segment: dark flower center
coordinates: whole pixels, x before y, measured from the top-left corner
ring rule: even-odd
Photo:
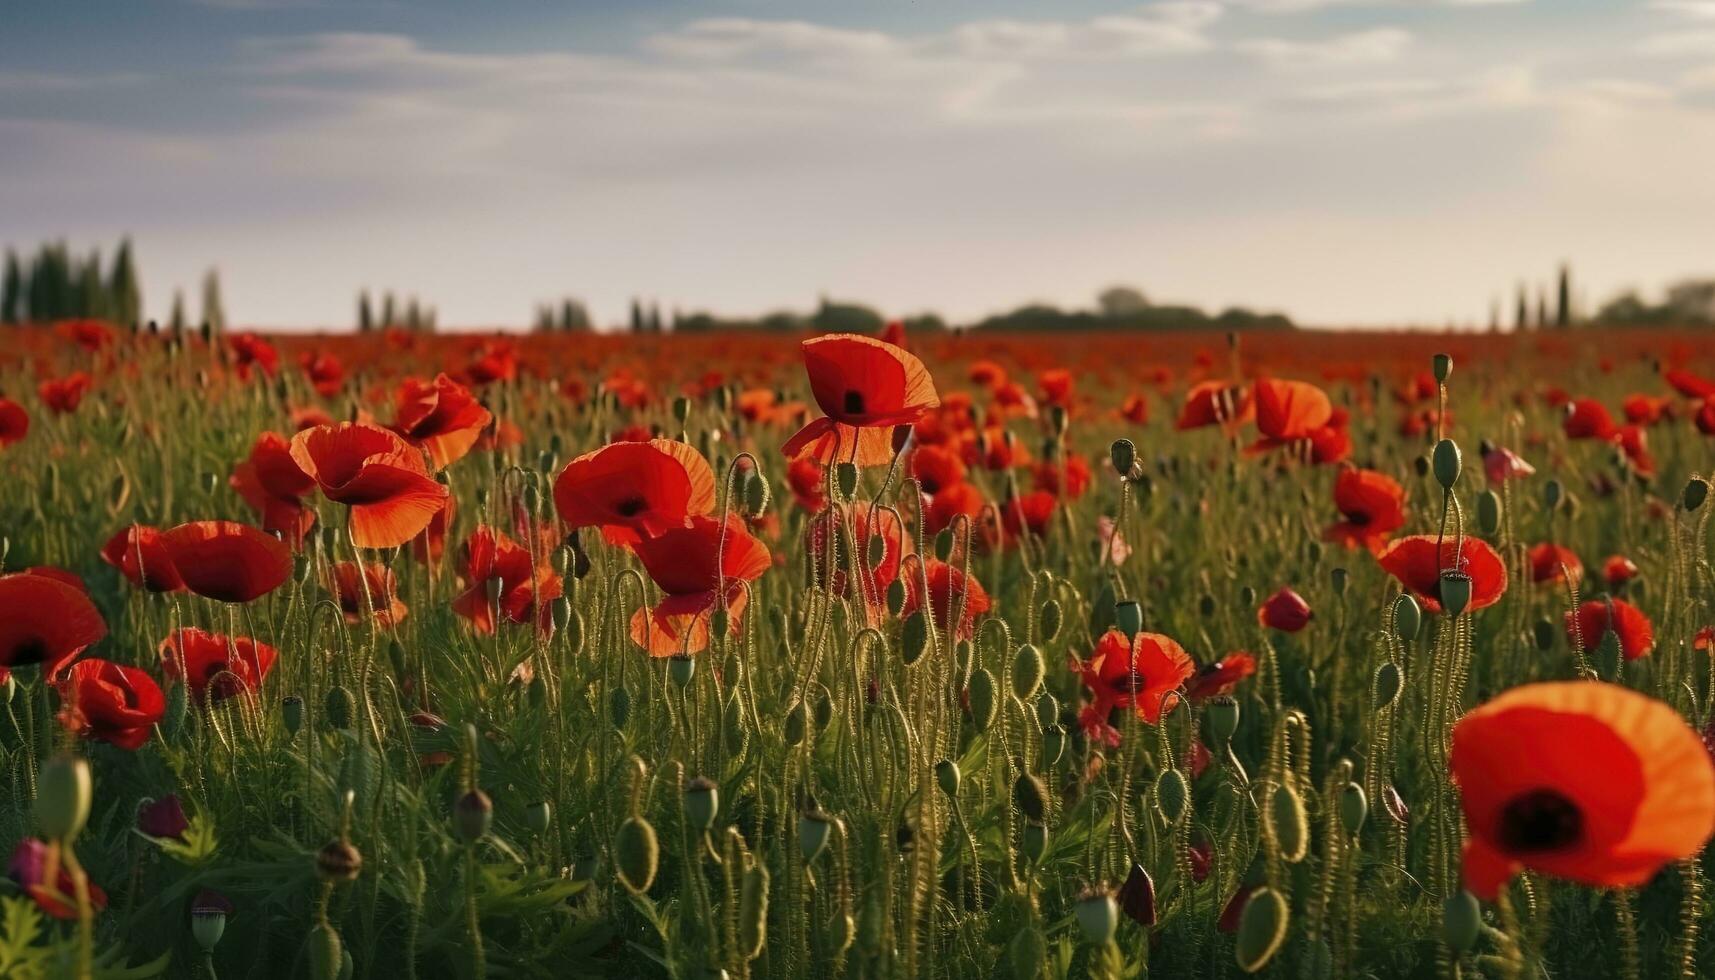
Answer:
[[[848,389],[844,394],[844,413],[851,415],[863,415],[865,410],[865,401],[864,394],[860,391]]]
[[[1135,669],[1131,669],[1127,674],[1117,677],[1110,681],[1111,687],[1117,692],[1125,694],[1134,695],[1144,690],[1147,686],[1147,682],[1142,673]]]
[[[1535,853],[1561,850],[1577,844],[1584,837],[1584,816],[1576,803],[1557,791],[1545,788],[1529,791],[1515,797],[1503,807],[1499,823],[1500,842],[1506,850],[1515,853]]]
[[[642,495],[635,495],[621,500],[616,504],[615,509],[617,513],[624,517],[632,517],[647,509],[649,503]]]
[[[11,666],[21,666],[40,663],[48,659],[50,651],[45,639],[35,636],[28,636],[13,644],[8,662]]]
[[[1358,511],[1356,512],[1348,512],[1346,515],[1348,522],[1356,526],[1366,526],[1373,520],[1372,515],[1366,512]]]

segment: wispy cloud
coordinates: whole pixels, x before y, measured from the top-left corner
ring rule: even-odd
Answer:
[[[1277,67],[1299,69],[1384,64],[1398,60],[1413,40],[1411,34],[1398,28],[1386,27],[1344,34],[1321,40],[1308,41],[1271,38],[1239,41],[1234,47]]]

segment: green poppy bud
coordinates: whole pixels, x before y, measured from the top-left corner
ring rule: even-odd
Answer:
[[[1432,468],[1438,482],[1445,490],[1451,490],[1459,478],[1462,464],[1461,454],[1458,446],[1453,440],[1444,438],[1435,445],[1432,451]]]
[[[943,562],[950,560],[955,543],[955,536],[953,530],[950,526],[941,530],[936,536],[934,546],[936,557]]]
[[[857,489],[859,477],[859,472],[856,465],[848,461],[843,461],[836,464],[835,473],[837,489],[842,500],[852,500],[855,496]]]
[[[1062,623],[1063,612],[1060,603],[1054,599],[1048,599],[1041,607],[1039,618],[1039,626],[1043,642],[1051,642],[1058,636]]]
[[[632,700],[628,689],[623,686],[618,686],[611,693],[609,699],[609,711],[615,728],[624,728],[628,722]]]
[[[1390,661],[1382,664],[1377,668],[1372,681],[1372,697],[1375,708],[1379,710],[1392,705],[1402,689],[1404,680],[1402,669],[1396,664]]]
[[[1341,790],[1338,803],[1340,819],[1347,834],[1356,836],[1366,819],[1368,806],[1367,797],[1361,785],[1355,782],[1348,782]]]
[[[887,607],[891,615],[898,616],[902,612],[907,596],[906,586],[903,580],[897,578],[888,584],[885,595]]]
[[[635,815],[626,819],[617,830],[614,843],[614,855],[617,876],[621,884],[634,895],[640,895],[647,891],[655,877],[659,862],[659,843],[653,826],[643,816]]]
[[[1443,907],[1442,936],[1445,943],[1456,953],[1462,955],[1474,947],[1482,926],[1481,910],[1477,899],[1471,892],[1462,889],[1445,900]]]
[[[324,699],[324,717],[331,727],[338,730],[350,730],[356,709],[354,696],[350,690],[339,684],[328,689]]]
[[[34,810],[37,824],[44,838],[66,844],[73,843],[87,821],[93,799],[93,782],[90,768],[86,760],[66,752],[60,752],[53,756],[38,772]]]
[[[1161,771],[1157,777],[1155,784],[1156,803],[1165,822],[1170,826],[1176,826],[1185,815],[1190,801],[1189,787],[1184,775],[1178,770],[1170,768]]]
[[[1040,861],[1046,850],[1048,839],[1048,832],[1046,827],[1043,823],[1032,821],[1026,823],[1021,834],[1021,852],[1029,865],[1034,865]]]
[[[305,706],[302,698],[294,695],[284,697],[281,701],[281,714],[284,725],[289,736],[295,736],[301,729],[303,723]]]
[[[745,497],[747,513],[752,517],[761,517],[766,511],[771,501],[771,488],[768,480],[759,473],[753,472],[745,486]]]
[[[1564,497],[1564,487],[1558,479],[1550,479],[1545,483],[1543,491],[1545,507],[1551,511],[1558,507]]]
[[[1136,446],[1131,440],[1122,438],[1114,441],[1110,447],[1110,460],[1115,471],[1123,478],[1130,478],[1136,462]]]
[[[1056,724],[1045,727],[1042,734],[1042,768],[1051,769],[1058,764],[1064,755],[1067,742],[1067,736],[1065,731],[1060,725]]]
[[[999,704],[997,686],[994,676],[985,668],[980,668],[972,674],[967,689],[971,719],[974,729],[979,732],[986,732],[993,723]]]
[[[1486,535],[1493,536],[1498,533],[1502,519],[1502,502],[1500,496],[1491,490],[1484,490],[1477,499],[1477,513],[1479,529]]]
[[[1036,775],[1029,773],[1021,773],[1014,782],[1013,790],[1014,800],[1020,811],[1028,820],[1041,822],[1046,819],[1048,800],[1048,793],[1045,783]]]
[[[1021,701],[1029,701],[1041,686],[1046,674],[1046,667],[1041,651],[1029,643],[1018,646],[1013,659],[1011,674],[1011,682],[1014,695]]]
[[[713,827],[719,807],[719,796],[717,783],[706,777],[698,776],[689,781],[684,789],[683,800],[686,821],[693,830],[706,832]]]
[[[1268,819],[1282,859],[1288,863],[1295,863],[1302,859],[1307,852],[1309,840],[1309,822],[1308,815],[1301,797],[1295,788],[1290,785],[1279,785],[1273,794],[1268,812]]]
[[[1681,506],[1687,513],[1694,512],[1700,508],[1708,497],[1710,489],[1709,483],[1702,478],[1695,476],[1689,479],[1682,493]]]
[[[768,870],[760,861],[745,871],[740,888],[739,915],[739,951],[747,961],[760,955],[765,944],[770,882]]]
[[[806,863],[813,863],[816,858],[824,849],[831,834],[833,823],[828,815],[818,810],[811,810],[800,814],[797,826],[799,849]]]
[[[1407,593],[1401,593],[1394,602],[1392,617],[1392,624],[1395,635],[1402,644],[1409,644],[1416,639],[1421,628],[1422,618],[1421,608],[1413,596]]]
[[[1241,970],[1247,973],[1255,973],[1263,969],[1284,943],[1290,914],[1289,905],[1279,891],[1265,886],[1252,893],[1245,904],[1241,914],[1235,942],[1235,957]]]
[[[309,953],[311,976],[316,980],[338,980],[342,973],[344,959],[346,955],[340,936],[332,926],[319,921],[311,930],[306,940]]]
[[[800,702],[793,706],[787,715],[783,727],[783,735],[787,745],[792,748],[802,744],[807,734],[808,722],[808,714],[804,704]]]
[[[550,827],[552,814],[551,804],[545,800],[526,806],[524,813],[524,822],[527,829],[532,833],[538,836],[545,834]]]
[[[1344,566],[1332,569],[1330,573],[1330,582],[1332,590],[1336,597],[1343,597],[1347,591],[1349,583],[1349,572]]]
[[[1057,723],[1059,719],[1060,704],[1053,694],[1044,691],[1037,700],[1035,706],[1037,719],[1040,726],[1046,728]]]

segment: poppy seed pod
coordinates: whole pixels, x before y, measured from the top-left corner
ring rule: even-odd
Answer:
[[[324,698],[324,716],[331,727],[340,730],[350,729],[355,711],[355,700],[350,690],[340,685],[335,685],[329,689]]]
[[[1367,797],[1361,785],[1355,782],[1348,782],[1341,791],[1338,803],[1340,819],[1347,834],[1354,836],[1358,834],[1367,817],[1368,804]]]
[[[34,805],[34,816],[43,836],[49,840],[69,844],[75,840],[87,821],[92,803],[93,789],[91,770],[86,760],[62,751],[53,757],[41,769],[37,777],[37,793]]]
[[[888,584],[885,596],[888,610],[891,615],[898,616],[901,612],[907,598],[907,592],[903,579],[896,579]]]
[[[304,716],[304,700],[300,697],[292,695],[283,698],[280,703],[282,720],[289,736],[295,736],[301,729]]]
[[[1239,921],[1235,943],[1235,958],[1241,970],[1247,973],[1255,973],[1261,970],[1279,950],[1285,940],[1290,913],[1288,902],[1275,888],[1263,887],[1253,892],[1245,903]]]
[[[223,936],[227,915],[227,908],[221,903],[225,900],[204,889],[194,900],[191,911],[191,925],[193,937],[204,954],[211,954]]]
[[[1403,644],[1408,644],[1416,639],[1421,628],[1422,618],[1421,608],[1414,597],[1408,593],[1402,593],[1395,599],[1392,615],[1392,625],[1396,638]]]
[[[903,622],[901,632],[901,650],[903,662],[908,666],[916,663],[926,650],[929,638],[928,631],[928,623],[922,611],[911,613]]]
[[[1687,513],[1694,512],[1700,508],[1708,497],[1710,489],[1709,483],[1702,478],[1695,476],[1689,479],[1682,493],[1681,506]]]
[[[1372,695],[1374,707],[1378,710],[1391,706],[1402,690],[1404,678],[1402,670],[1398,664],[1389,661],[1383,663],[1376,669],[1372,682]]]
[[[1058,699],[1051,693],[1044,691],[1037,700],[1035,706],[1037,720],[1041,727],[1046,728],[1057,723],[1059,718],[1060,706]]]
[[[1563,485],[1556,479],[1549,479],[1544,486],[1543,491],[1545,507],[1551,511],[1557,508],[1563,499],[1564,493]]]
[[[973,726],[979,732],[986,732],[993,723],[999,704],[997,685],[994,676],[985,668],[979,668],[972,675],[967,687],[967,691],[970,714]]]
[[[348,882],[356,879],[361,872],[363,863],[361,851],[345,840],[333,839],[317,852],[316,863],[317,874],[323,882]]]
[[[626,819],[617,830],[614,842],[614,856],[617,875],[622,885],[634,895],[640,895],[647,891],[655,877],[659,862],[659,843],[653,826],[643,816],[635,815]]]
[[[538,836],[545,834],[550,827],[552,814],[551,804],[545,800],[526,806],[524,813],[524,824],[534,834]]]
[[[1470,606],[1473,590],[1473,581],[1470,575],[1460,571],[1442,570],[1438,590],[1442,607],[1449,616],[1457,617]]]
[[[695,660],[687,655],[676,655],[668,658],[668,675],[677,686],[686,687],[694,677],[695,669]]]
[[[1485,490],[1477,498],[1477,513],[1479,529],[1486,535],[1492,536],[1499,532],[1502,514],[1502,504],[1499,495],[1491,490]]]
[[[718,786],[705,776],[698,776],[688,782],[683,792],[683,802],[686,821],[696,831],[706,831],[713,827],[719,807]]]
[[[1033,865],[1039,862],[1046,850],[1048,839],[1047,827],[1042,822],[1030,821],[1025,824],[1021,836],[1021,845],[1020,850],[1029,865]]]
[[[808,724],[808,713],[804,704],[800,702],[793,706],[786,716],[783,726],[783,736],[788,747],[795,747],[802,744],[807,734]]]
[[[1081,894],[1075,905],[1076,917],[1085,938],[1090,944],[1105,945],[1112,940],[1118,925],[1118,904],[1112,894],[1104,889],[1090,889]]]
[[[855,496],[857,489],[859,477],[859,471],[855,464],[849,461],[843,461],[836,464],[835,469],[835,476],[836,488],[842,500],[852,500]]]
[[[936,557],[943,562],[949,561],[955,543],[955,536],[951,526],[943,529],[936,535],[934,546]]]
[[[1042,640],[1046,642],[1052,642],[1058,635],[1062,624],[1063,612],[1060,603],[1054,599],[1048,599],[1041,607],[1039,619],[1039,624]]]
[[[818,810],[809,810],[800,814],[797,826],[799,849],[806,863],[813,863],[824,849],[831,834],[833,822],[828,815]]]
[[[1445,384],[1453,368],[1453,360],[1450,354],[1438,353],[1432,357],[1432,370],[1437,384]]]
[[[1029,773],[1021,773],[1014,782],[1013,791],[1014,800],[1021,813],[1030,821],[1041,822],[1046,819],[1048,800],[1048,794],[1046,786],[1039,776]]]
[[[1186,814],[1190,798],[1189,787],[1184,776],[1179,770],[1170,768],[1162,771],[1158,776],[1155,783],[1156,802],[1164,820],[1170,826],[1176,826]]]
[[[1462,954],[1472,949],[1475,944],[1482,925],[1481,909],[1476,898],[1470,891],[1462,889],[1445,900],[1443,907],[1442,938],[1455,953]]]
[[[958,795],[962,778],[961,771],[957,763],[950,759],[943,758],[936,763],[935,769],[937,781],[943,793],[951,799],[956,800]]]
[[[1560,631],[1552,621],[1542,617],[1533,624],[1533,637],[1535,644],[1540,651],[1547,651],[1553,649]]]
[[[1269,823],[1277,844],[1281,859],[1289,863],[1296,863],[1307,854],[1309,839],[1309,819],[1302,798],[1294,787],[1287,783],[1277,787],[1271,799],[1268,814]]]
[[[1114,606],[1114,624],[1128,639],[1136,636],[1143,629],[1143,616],[1140,601],[1128,599],[1119,601]]]
[[[1040,687],[1045,677],[1046,669],[1041,651],[1033,645],[1027,643],[1019,646],[1014,655],[1010,679],[1014,695],[1021,701],[1029,701]]]
[[[1432,468],[1438,483],[1446,490],[1450,491],[1457,482],[1460,475],[1462,463],[1461,455],[1458,445],[1451,439],[1444,438],[1435,445],[1432,452]]]
[[[1349,574],[1347,569],[1342,566],[1330,570],[1330,584],[1336,597],[1341,597],[1345,595],[1349,584]]]
[[[631,704],[631,696],[627,687],[619,686],[614,689],[609,698],[609,711],[615,728],[624,728],[629,720]]]
[[[468,843],[477,841],[487,834],[492,824],[493,814],[492,800],[481,789],[472,788],[459,797],[454,805],[453,816],[454,829],[460,839]]]
[[[1114,441],[1110,447],[1110,460],[1115,471],[1123,478],[1130,478],[1136,462],[1136,446],[1131,440],[1122,438]]]
[[[1218,742],[1223,745],[1231,739],[1236,731],[1241,715],[1240,706],[1236,699],[1226,695],[1222,695],[1209,699],[1206,706],[1206,716],[1210,730]]]

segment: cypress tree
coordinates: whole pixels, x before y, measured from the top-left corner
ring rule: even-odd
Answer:
[[[142,299],[140,285],[134,259],[131,241],[128,236],[121,240],[116,253],[108,286],[110,315],[114,321],[135,329],[141,318]]]
[[[384,294],[381,313],[381,326],[385,328],[397,325],[395,297],[390,290]]]
[[[366,333],[371,332],[374,328],[374,318],[370,296],[367,290],[362,290],[360,294],[358,304],[358,331]]]
[[[202,322],[205,329],[212,334],[224,333],[226,326],[226,317],[222,302],[218,271],[212,268],[205,274],[202,296]]]
[[[630,328],[633,333],[642,333],[645,329],[644,315],[640,302],[635,298],[632,299],[630,309]]]
[[[1518,285],[1514,325],[1516,330],[1523,331],[1530,329],[1528,300],[1526,288],[1522,282]]]
[[[100,253],[93,251],[78,271],[74,305],[70,315],[107,320],[112,316],[107,288],[102,276]]]
[[[169,319],[169,327],[174,336],[182,336],[187,326],[187,319],[184,298],[182,290],[175,289]]]
[[[1559,329],[1568,329],[1572,324],[1570,277],[1569,267],[1563,263],[1559,269],[1555,323]]]
[[[23,274],[17,256],[11,249],[6,249],[3,272],[0,272],[0,325],[20,323],[24,317]]]

